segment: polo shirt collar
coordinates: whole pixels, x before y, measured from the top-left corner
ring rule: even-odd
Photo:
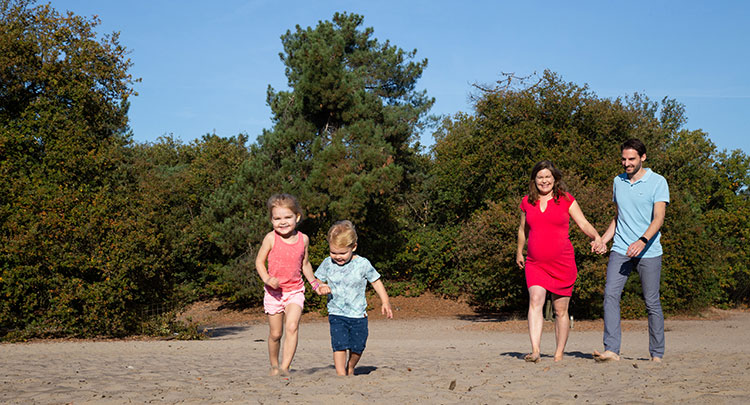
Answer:
[[[645,172],[643,176],[638,180],[634,183],[631,184],[636,184],[642,182],[647,182],[653,173],[650,168],[644,168]],[[621,179],[626,182],[630,183],[630,180],[625,172],[621,175]]]

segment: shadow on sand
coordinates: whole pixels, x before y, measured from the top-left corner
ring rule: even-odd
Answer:
[[[563,356],[584,359],[588,359],[593,360],[593,353],[585,353],[578,351],[574,351],[572,352],[565,352]],[[518,352],[505,352],[500,354],[500,356],[511,357],[516,358],[520,360],[524,360],[524,356],[528,353],[526,352],[522,353]],[[550,355],[541,354],[542,359],[547,358],[551,359],[554,357]]]
[[[225,327],[203,328],[198,329],[203,330],[206,336],[210,338],[217,338],[231,336],[239,334],[248,330],[250,328],[247,326],[229,326]]]

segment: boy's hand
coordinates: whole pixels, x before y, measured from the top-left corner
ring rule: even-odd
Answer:
[[[315,290],[318,295],[324,295],[332,293],[330,288],[327,284],[323,284],[321,283],[316,290]]]
[[[272,276],[268,278],[265,283],[267,285],[273,289],[278,289],[280,285],[280,284],[279,280],[275,277],[272,277]]]
[[[391,308],[390,303],[383,303],[381,307],[381,314],[385,316],[389,319],[393,319],[393,313]]]

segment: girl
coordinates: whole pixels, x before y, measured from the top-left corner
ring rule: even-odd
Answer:
[[[288,194],[275,194],[267,202],[273,230],[265,236],[257,255],[255,265],[258,273],[265,285],[264,310],[268,314],[269,328],[268,348],[271,367],[270,375],[288,375],[291,363],[296,351],[298,339],[298,327],[303,308],[305,287],[300,273],[304,273],[305,277],[317,293],[322,286],[315,278],[308,257],[309,238],[296,230],[302,211],[295,197]],[[279,365],[280,344],[282,335],[285,335],[282,361]]]
[[[569,221],[571,217],[582,231],[592,239],[592,250],[602,254],[607,250],[598,233],[586,219],[577,202],[567,191],[562,179],[562,173],[549,161],[541,161],[533,167],[529,184],[529,194],[523,198],[520,205],[521,215],[517,243],[517,264],[521,269],[525,269],[526,281],[530,297],[528,315],[528,322],[532,351],[523,358],[528,362],[540,362],[540,345],[543,322],[542,310],[547,292],[551,292],[555,316],[556,350],[554,356],[554,362],[562,360],[570,323],[568,308],[577,272],[573,247],[569,238]],[[524,259],[523,248],[528,237],[528,257]]]

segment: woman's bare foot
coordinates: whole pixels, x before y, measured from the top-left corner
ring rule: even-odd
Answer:
[[[597,352],[596,349],[593,353],[593,357],[595,361],[599,362],[618,361],[620,360],[620,356],[618,354],[611,351],[607,350],[602,353]]]
[[[524,356],[524,359],[526,362],[537,363],[541,361],[541,358],[539,353],[533,354],[535,353],[529,353]]]
[[[559,362],[563,360],[563,354],[558,354],[556,353],[553,358],[554,362]]]
[[[269,375],[271,376],[275,376],[279,375],[280,372],[278,367],[274,366],[272,366]]]
[[[285,377],[288,377],[290,374],[290,370],[288,369],[279,368],[278,371],[278,375]]]

